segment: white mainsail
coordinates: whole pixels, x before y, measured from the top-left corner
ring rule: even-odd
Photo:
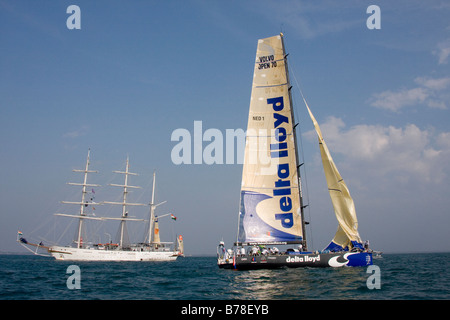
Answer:
[[[300,185],[298,170],[295,128],[291,103],[290,88],[287,66],[282,34],[276,36],[259,40],[257,49],[251,97],[242,177],[241,196],[241,206],[239,218],[238,242],[273,243],[280,242],[301,243],[304,239]]]
[[[341,250],[346,248],[357,247],[362,248],[361,239],[358,230],[358,223],[354,203],[348,189],[335,164],[324,140],[319,126],[308,105],[305,100],[305,104],[313,123],[318,136],[322,161],[327,183],[329,192],[339,225],[333,241],[328,245],[327,249],[332,250]]]

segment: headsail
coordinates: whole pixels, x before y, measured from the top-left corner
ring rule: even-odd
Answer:
[[[326,249],[333,251],[347,250],[352,247],[357,247],[362,249],[362,245],[359,233],[358,232],[358,223],[354,203],[348,189],[335,164],[324,140],[319,126],[309,107],[305,101],[309,113],[318,136],[322,161],[327,183],[329,192],[335,212],[339,225],[334,238]]]
[[[301,243],[304,239],[300,185],[298,170],[295,128],[291,103],[290,87],[282,33],[280,35],[258,40],[247,131],[241,190],[241,201],[238,232],[238,243]]]

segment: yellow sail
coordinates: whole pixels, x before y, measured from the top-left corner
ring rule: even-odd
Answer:
[[[323,166],[325,174],[329,192],[339,225],[335,237],[326,249],[331,250],[341,250],[347,248],[358,247],[362,248],[361,240],[358,231],[358,223],[354,203],[348,189],[335,164],[324,140],[319,126],[309,107],[305,101],[309,114],[312,120],[319,139],[319,144]]]

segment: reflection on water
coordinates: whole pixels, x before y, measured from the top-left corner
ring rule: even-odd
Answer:
[[[229,279],[229,291],[234,294],[233,299],[250,300],[305,299],[345,299],[347,291],[354,291],[359,289],[365,285],[366,277],[364,274],[365,269],[357,268],[339,268],[335,269],[331,268],[322,269],[310,268],[298,268],[294,269],[256,270],[231,272],[233,274]]]
[[[271,299],[275,299],[278,290],[279,284],[277,280],[278,275],[281,270],[249,270],[251,271],[241,272],[234,278],[234,284],[233,282],[235,292],[239,292],[242,299],[246,300],[251,299],[266,300]]]

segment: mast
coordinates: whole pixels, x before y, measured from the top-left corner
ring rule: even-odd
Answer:
[[[86,217],[85,208],[89,204],[85,201],[86,193],[87,195],[86,187],[96,187],[100,185],[94,184],[88,184],[87,179],[88,173],[96,173],[99,171],[89,170],[90,158],[90,149],[89,147],[86,163],[85,169],[83,170],[75,169],[71,171],[75,172],[79,172],[84,173],[84,178],[83,183],[73,183],[69,182],[68,184],[71,185],[82,186],[82,194],[81,201],[79,202],[62,201],[62,203],[71,204],[80,204],[80,210],[78,227],[77,236],[77,248],[82,248],[82,233],[83,223],[84,219],[91,217]],[[58,214],[61,215],[63,214]],[[69,216],[71,215],[66,215]],[[96,218],[91,218],[94,219]]]
[[[153,177],[153,181],[152,194],[150,206],[150,216],[149,221],[148,236],[148,244],[152,244],[154,240],[155,217],[155,209],[160,205],[165,203],[167,201],[164,201],[158,204],[155,204],[155,197],[156,177],[156,173],[154,170]]]
[[[306,236],[305,223],[304,208],[306,207],[303,203],[302,186],[301,179],[300,168],[303,164],[299,164],[299,158],[296,129],[298,123],[293,126],[293,135],[295,151],[295,156],[296,164],[298,179],[298,189],[300,204],[300,209],[302,228],[303,242],[303,246],[304,250],[307,250],[307,241]],[[287,80],[288,88],[289,99],[291,107],[291,117],[292,121],[295,121],[293,104],[290,81],[288,66],[287,58],[288,54],[286,54],[284,42],[283,33],[280,33],[281,39],[284,55],[286,75]]]
[[[152,196],[150,206],[150,210],[149,229],[149,233],[148,238],[149,244],[152,243],[153,239],[153,233],[154,225],[155,213],[154,215],[155,209],[155,189],[156,177],[156,173],[154,170],[153,177]]]
[[[120,218],[103,218],[105,219],[120,220],[119,235],[119,248],[122,248],[124,245],[124,240],[126,229],[126,221],[144,221],[141,219],[136,219],[128,218],[127,206],[143,206],[146,204],[138,203],[131,203],[127,202],[128,188],[140,189],[141,187],[137,186],[133,186],[128,184],[128,176],[130,175],[137,176],[138,174],[129,171],[129,159],[127,156],[125,171],[113,171],[114,173],[125,174],[124,181],[124,185],[116,184],[109,184],[110,186],[123,187],[123,202],[112,202],[106,201],[103,203],[118,205],[122,205],[122,214]]]

